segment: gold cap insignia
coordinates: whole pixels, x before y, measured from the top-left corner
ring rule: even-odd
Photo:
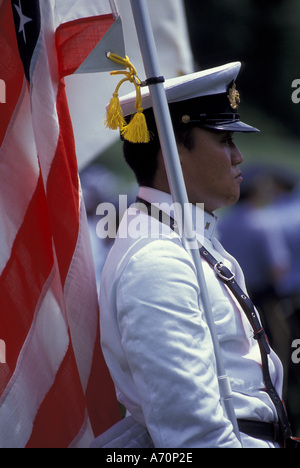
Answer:
[[[236,88],[236,83],[233,83],[232,87],[229,89],[229,93],[228,97],[231,107],[233,110],[237,110],[239,105],[241,101],[240,95]]]
[[[188,115],[183,115],[182,117],[182,121],[185,125],[186,124],[190,123],[191,119],[192,118]]]

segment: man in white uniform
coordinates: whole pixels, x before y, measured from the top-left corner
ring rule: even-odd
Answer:
[[[129,208],[121,222],[117,238],[109,256],[102,276],[100,298],[102,346],[105,358],[116,386],[119,401],[124,405],[135,421],[146,429],[155,447],[163,448],[240,447],[273,447],[279,446],[276,431],[278,420],[275,406],[266,389],[262,369],[262,360],[257,339],[243,309],[209,263],[202,261],[225,368],[231,383],[235,411],[241,427],[241,444],[221,405],[212,340],[205,320],[199,287],[192,259],[172,225],[172,201],[148,90],[144,91],[142,103],[152,137],[149,143],[136,144],[124,141],[125,158],[135,173],[140,186],[139,199],[149,208],[149,213],[138,205]],[[237,111],[239,96],[234,83],[240,68],[239,62],[168,81],[165,86],[188,195],[195,221],[198,241],[218,262],[222,262],[235,276],[236,281],[242,289],[246,290],[243,274],[237,262],[223,248],[215,237],[216,218],[214,213],[216,209],[233,204],[238,200],[242,178],[239,166],[244,159],[233,141],[233,132],[256,132],[257,130],[241,122]],[[267,358],[272,382],[280,398],[282,389],[282,365],[272,350]],[[135,97],[129,96],[120,100],[125,117],[134,114]],[[150,214],[150,204],[161,204],[169,222],[161,222]],[[199,203],[204,204],[204,226],[202,221],[203,215]]]

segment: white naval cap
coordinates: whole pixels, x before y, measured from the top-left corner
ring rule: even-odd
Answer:
[[[241,62],[234,62],[225,65],[179,77],[166,80],[164,86],[171,113],[172,118],[174,125],[198,126],[222,131],[241,132],[258,132],[259,130],[240,121],[240,115],[236,112],[240,103],[240,95],[236,88],[235,82],[241,67]],[[136,113],[136,92],[120,97],[120,103],[124,116],[128,117]],[[142,101],[141,103],[144,110],[152,108],[152,102],[150,94],[149,86],[141,88]]]

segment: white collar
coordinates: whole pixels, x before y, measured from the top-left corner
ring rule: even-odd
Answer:
[[[207,239],[211,240],[214,236],[214,234],[217,222],[217,217],[202,210],[199,206],[192,205],[192,214],[195,227],[197,233],[202,234],[203,232],[203,220],[204,222],[204,234]],[[138,196],[142,199],[150,203],[155,204],[165,204],[164,210],[169,216],[171,210],[167,211],[168,205],[170,208],[173,203],[172,196],[168,193],[160,191],[159,190],[143,186],[144,187],[140,187],[139,194]]]

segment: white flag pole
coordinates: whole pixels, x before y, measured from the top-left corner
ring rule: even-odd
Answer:
[[[182,230],[181,234],[185,246],[188,246],[191,239],[195,238],[195,231],[193,228],[192,216],[189,210],[183,210],[189,203],[179,157],[167,100],[163,83],[158,83],[150,86],[150,92],[159,135],[171,192],[175,205],[178,203],[182,208],[184,215]],[[240,441],[240,435],[233,405],[231,388],[228,376],[226,374],[216,331],[209,297],[199,252],[198,249],[192,248],[189,251],[196,267],[202,302],[206,319],[212,338],[217,368],[217,375],[219,384],[221,399],[228,418],[231,422],[236,436]],[[147,79],[161,76],[157,52],[156,48],[146,0],[130,0]]]

